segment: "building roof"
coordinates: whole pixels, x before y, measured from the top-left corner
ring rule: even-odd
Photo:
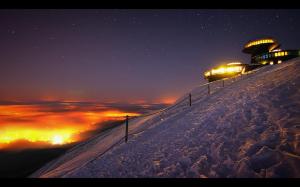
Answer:
[[[274,39],[269,37],[267,38],[263,38],[255,40],[252,40],[247,43],[246,44],[243,49],[244,54],[245,53],[248,53],[254,55],[252,54],[257,54],[266,52],[270,52],[270,51],[279,47],[281,45]]]

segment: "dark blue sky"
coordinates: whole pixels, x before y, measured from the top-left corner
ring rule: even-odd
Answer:
[[[239,60],[248,64],[251,57],[241,52],[243,46],[248,40],[268,36],[276,38],[285,49],[300,49],[300,43],[300,10],[169,10],[165,10],[0,10],[0,49],[1,53],[0,84],[0,100],[56,100],[109,101],[130,102],[144,100],[150,102],[158,102],[166,98],[179,96],[195,86],[204,82],[202,74],[206,69],[224,61]]]

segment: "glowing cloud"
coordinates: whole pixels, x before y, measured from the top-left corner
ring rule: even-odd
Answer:
[[[76,105],[76,103],[59,103],[59,106],[53,106],[49,104],[41,105],[0,105],[0,148],[20,140],[23,140],[31,142],[45,142],[50,145],[61,145],[79,141],[81,140],[80,133],[93,130],[99,127],[99,123],[114,120],[124,120],[125,115],[136,116],[140,115],[139,113],[127,112],[120,110],[112,109],[98,108],[94,106]]]

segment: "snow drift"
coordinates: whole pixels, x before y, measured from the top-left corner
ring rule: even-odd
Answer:
[[[192,90],[193,103],[191,107],[185,101],[169,110],[150,116],[131,120],[129,130],[130,134],[128,143],[124,143],[124,125],[99,135],[88,141],[80,144],[70,150],[64,155],[52,161],[29,177],[300,177],[300,58],[277,65],[267,66],[251,74],[243,76],[222,88],[215,89],[209,96],[205,87],[198,87]]]

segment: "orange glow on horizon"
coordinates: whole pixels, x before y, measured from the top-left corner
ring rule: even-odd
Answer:
[[[50,145],[61,145],[76,142],[81,140],[80,133],[97,129],[101,122],[123,120],[126,115],[133,116],[141,115],[139,113],[127,112],[119,110],[102,108],[96,111],[98,105],[90,106],[87,108],[81,108],[71,103],[61,103],[60,108],[54,108],[50,105],[0,105],[0,148],[6,147],[15,142],[20,140],[24,140],[32,143],[37,142],[44,142]]]
[[[126,115],[131,116],[138,116],[141,114],[137,113],[127,112],[123,112],[116,110],[110,110],[112,111],[107,111],[102,114],[106,117],[117,117],[115,118],[125,117]]]
[[[168,104],[166,105],[174,104],[176,102],[177,98],[178,97],[174,97],[168,96],[170,97],[164,97],[158,100],[156,103],[161,104]]]
[[[76,140],[71,138],[71,136],[74,132],[74,130],[64,129],[60,130],[56,130],[54,129],[52,130],[34,129],[14,128],[8,128],[8,129],[1,132],[0,135],[0,143],[5,144],[9,144],[15,141],[20,140],[26,140],[30,142],[47,142],[51,144],[62,144],[75,142]]]

